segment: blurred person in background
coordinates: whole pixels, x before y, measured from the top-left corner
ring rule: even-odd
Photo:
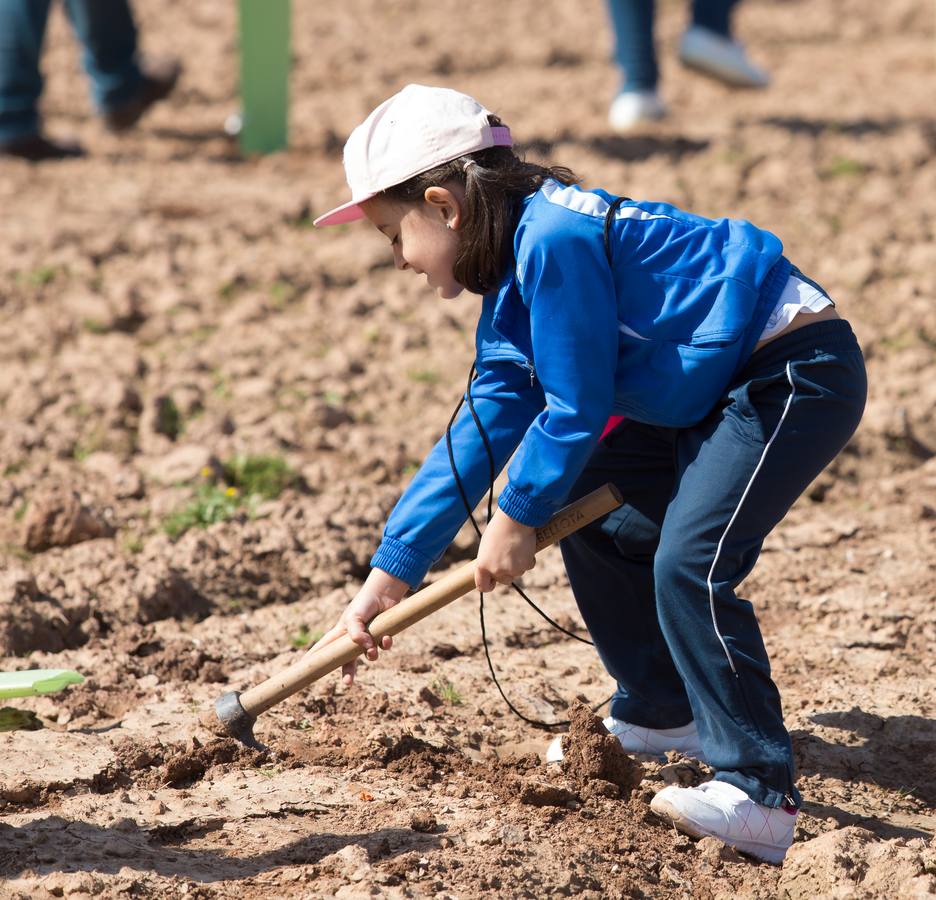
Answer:
[[[130,129],[149,108],[172,91],[182,70],[177,60],[143,60],[137,52],[137,30],[127,0],[65,0],[67,15],[83,50],[82,64],[90,77],[94,104],[106,127],[115,133]],[[43,133],[38,108],[43,82],[40,66],[40,57],[51,0],[0,0],[0,157],[17,157],[34,161],[80,156],[85,151],[74,141],[56,140]]]
[[[615,59],[623,72],[623,84],[609,111],[609,122],[614,131],[625,132],[644,123],[660,119],[666,115],[666,108],[658,94],[659,75],[653,32],[655,9],[654,0],[607,0],[615,37]],[[691,23],[680,40],[679,57],[683,64],[735,87],[760,88],[769,84],[769,75],[749,60],[742,45],[732,38],[730,18],[737,0],[693,0],[691,7]]]

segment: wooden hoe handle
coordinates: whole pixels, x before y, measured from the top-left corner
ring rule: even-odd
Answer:
[[[354,659],[364,651],[345,634],[298,661],[260,684],[240,694],[240,703],[249,716],[256,716],[330,672]],[[394,635],[474,589],[476,561],[472,561],[460,567],[378,615],[370,622],[368,629],[378,646],[383,635]],[[537,531],[536,552],[572,534],[580,528],[621,505],[622,497],[613,485],[607,484],[562,509],[545,525]]]

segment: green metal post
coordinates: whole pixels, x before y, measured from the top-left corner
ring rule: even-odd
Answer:
[[[242,119],[242,126],[239,138],[243,154],[268,153],[285,149],[288,141],[288,84],[290,65],[290,0],[239,0]]]

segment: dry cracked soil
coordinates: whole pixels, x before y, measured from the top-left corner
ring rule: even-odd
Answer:
[[[920,897],[936,893],[936,615],[936,138],[933,4],[920,0],[749,1],[738,12],[738,31],[774,77],[767,92],[738,93],[679,68],[674,53],[687,11],[681,2],[660,3],[658,37],[669,120],[630,138],[610,135],[604,117],[617,82],[601,3],[392,0],[295,4],[290,151],[242,161],[220,127],[237,105],[235,4],[138,3],[146,49],[181,54],[187,67],[180,89],[128,136],[107,136],[90,115],[77,52],[60,9],[54,12],[44,59],[48,129],[84,139],[91,156],[51,166],[0,161],[0,662],[3,668],[77,668],[88,680],[58,695],[9,701],[34,727],[0,734],[0,896],[194,898],[405,897]],[[511,701],[533,718],[573,720],[566,768],[541,762],[550,736],[511,716],[487,675],[475,597],[465,597],[400,636],[393,651],[364,666],[351,690],[330,675],[260,717],[261,753],[212,733],[203,714],[222,691],[253,685],[290,662],[337,614],[364,576],[386,512],[447,420],[471,365],[474,301],[440,302],[419,279],[394,272],[385,242],[361,224],[314,234],[309,219],[345,196],[339,153],[346,133],[378,102],[408,81],[449,85],[479,96],[511,125],[529,158],[568,164],[592,184],[709,213],[747,217],[780,233],[790,258],[828,288],[856,330],[869,362],[870,402],[857,435],[772,534],[743,592],[755,604],[785,703],[805,805],[784,866],[756,865],[713,840],[691,841],[653,817],[647,802],[662,785],[707,777],[691,760],[608,759],[584,702],[599,703],[611,688],[591,648],[563,637],[507,592],[486,598],[492,658]],[[554,549],[524,581],[530,593],[561,623],[575,628],[576,610]],[[275,487],[248,498],[243,461],[262,458]],[[440,572],[472,556],[473,537],[465,531],[437,567]]]

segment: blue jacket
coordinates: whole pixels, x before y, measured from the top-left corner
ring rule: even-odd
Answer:
[[[742,220],[701,218],[664,203],[626,201],[615,211],[609,236],[610,265],[604,242],[605,218],[614,196],[550,181],[525,201],[514,236],[514,265],[497,290],[485,296],[476,335],[477,377],[470,389],[474,407],[489,440],[497,473],[514,454],[498,505],[517,522],[540,527],[560,508],[593,451],[609,416],[616,413],[641,422],[676,428],[691,426],[706,416],[747,361],[792,269],[776,236]],[[381,544],[370,563],[416,587],[468,518],[452,474],[444,437],[436,444],[389,517]],[[490,483],[490,467],[483,440],[467,407],[463,407],[450,432],[456,465],[470,503],[476,506]]]

